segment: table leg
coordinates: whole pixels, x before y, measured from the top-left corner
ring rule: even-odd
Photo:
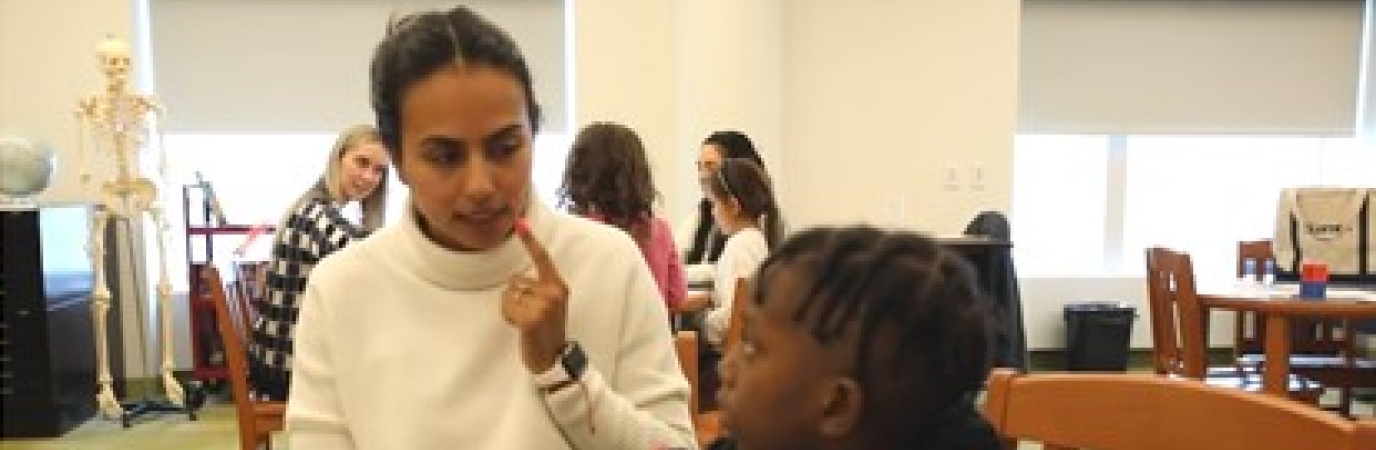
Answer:
[[[1263,375],[1263,390],[1267,393],[1284,397],[1288,396],[1288,383],[1290,370],[1289,357],[1291,353],[1290,326],[1287,316],[1280,314],[1265,315],[1266,327],[1264,348],[1265,360]]]

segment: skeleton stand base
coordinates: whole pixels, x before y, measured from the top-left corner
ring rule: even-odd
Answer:
[[[145,398],[120,402],[123,411],[120,417],[122,427],[129,428],[139,417],[151,414],[172,413],[184,413],[188,415],[189,420],[194,421],[198,419],[196,411],[202,402],[196,395],[192,394],[196,401],[188,399],[183,406],[179,406],[172,402],[166,400]],[[136,307],[138,318],[138,332],[143,358],[143,369],[149,369],[148,358],[147,333],[145,319],[144,302],[136,299]],[[127,240],[132,234],[132,228],[131,219],[124,217],[115,217],[110,219],[121,224]],[[133,272],[133,279],[139,280],[139,267],[131,249],[124,252],[129,258],[128,262]],[[183,391],[186,387],[183,382]],[[151,372],[156,376],[157,372]]]
[[[144,400],[131,403],[120,403],[125,411],[121,418],[121,423],[124,428],[130,428],[137,418],[146,414],[155,413],[187,413],[189,420],[193,421],[197,420],[197,415],[195,409],[190,405],[184,407],[180,407],[166,401]]]

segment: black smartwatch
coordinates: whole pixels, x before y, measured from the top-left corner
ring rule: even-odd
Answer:
[[[580,380],[586,370],[588,363],[587,356],[579,344],[575,341],[570,341],[565,346],[556,364],[546,371],[536,375],[536,382],[545,393],[553,393]]]
[[[564,368],[570,379],[575,380],[580,380],[587,367],[587,358],[585,353],[579,344],[575,341],[570,341],[566,346],[560,358],[559,364]]]

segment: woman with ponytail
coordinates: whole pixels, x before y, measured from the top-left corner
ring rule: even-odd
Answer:
[[[734,301],[735,280],[752,276],[774,246],[780,242],[783,233],[779,219],[780,215],[770,182],[763,169],[752,160],[732,158],[726,160],[703,181],[711,208],[711,214],[717,227],[728,236],[715,267],[714,288],[709,296],[689,296],[685,309],[701,309],[706,311],[703,326],[706,341],[715,345],[721,345],[730,317],[731,306]]]

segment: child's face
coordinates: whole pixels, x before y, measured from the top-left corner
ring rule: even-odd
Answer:
[[[724,153],[721,148],[714,144],[706,144],[701,147],[699,158],[696,165],[699,174],[699,178],[704,179],[710,177],[721,165]]]
[[[803,324],[792,319],[803,293],[793,275],[794,271],[785,267],[762,273],[758,282],[765,283],[768,297],[759,301],[744,298],[743,337],[740,345],[728,352],[721,365],[722,385],[718,393],[727,428],[741,449],[752,450],[812,448],[825,440],[847,434],[853,418],[837,422],[838,414],[848,416],[859,391],[846,395],[855,385],[847,378],[837,376],[840,359],[834,350],[825,348],[809,335]]]

